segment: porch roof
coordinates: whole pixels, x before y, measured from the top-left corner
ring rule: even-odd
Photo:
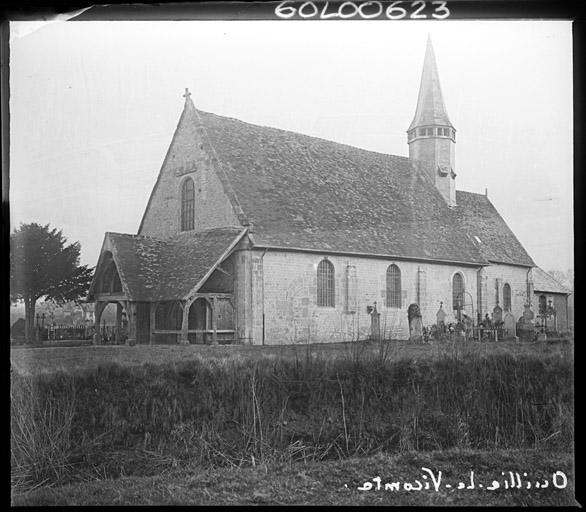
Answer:
[[[239,240],[244,233],[243,228],[223,228],[199,232],[187,232],[165,241],[150,237],[108,232],[106,234],[120,277],[129,299],[137,301],[161,301],[183,299],[196,290]]]

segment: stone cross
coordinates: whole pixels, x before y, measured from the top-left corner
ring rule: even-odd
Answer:
[[[184,98],[188,99],[191,95],[191,93],[190,93],[188,88],[185,88],[185,92],[183,96]]]

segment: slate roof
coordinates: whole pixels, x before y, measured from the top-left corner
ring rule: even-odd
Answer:
[[[403,258],[448,261],[477,265],[488,264],[488,260],[530,266],[535,265],[488,199],[476,194],[457,192],[463,203],[455,208],[449,208],[427,174],[413,166],[407,157],[383,154],[279,129],[257,126],[234,119],[197,111],[199,118],[217,155],[221,169],[248,221],[253,224],[252,239],[256,246],[357,253]],[[479,244],[471,237],[479,232],[490,242],[491,250]],[[478,215],[487,216],[489,223],[482,218],[475,219]]]
[[[537,267],[533,269],[533,276],[534,290],[535,292],[558,293],[567,295],[572,293],[571,291],[561,284],[554,278],[540,268]]]
[[[150,237],[116,233],[105,233],[112,243],[114,256],[121,280],[126,287],[131,299],[139,301],[172,300],[185,297],[201,280],[221,257],[241,236],[243,229],[228,228],[210,230],[198,233],[192,232],[184,233],[166,241]]]
[[[458,214],[462,228],[468,233],[486,260],[495,263],[513,264],[533,267],[535,264],[488,198],[484,195],[461,191],[456,191],[456,206],[455,210]],[[476,241],[476,237],[480,238],[480,242]]]

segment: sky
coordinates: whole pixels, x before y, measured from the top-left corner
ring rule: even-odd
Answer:
[[[69,240],[81,242],[81,263],[95,266],[105,231],[135,234],[182,110],[187,86],[198,109],[261,125],[286,129],[384,153],[408,156],[406,130],[413,118],[428,33],[432,37],[446,110],[456,129],[456,189],[486,193],[533,259],[544,270],[573,270],[573,167],[572,42],[570,21],[276,21],[34,22],[12,22],[10,56],[10,196],[11,227],[32,221],[60,228]]]

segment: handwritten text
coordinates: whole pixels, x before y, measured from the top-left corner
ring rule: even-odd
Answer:
[[[450,12],[447,6],[447,1],[436,1],[426,2],[421,0],[411,2],[401,1],[388,2],[376,1],[347,1],[340,3],[336,2],[331,7],[329,1],[323,2],[317,2],[309,1],[303,2],[285,1],[280,3],[275,9],[275,13],[279,18],[288,19],[297,16],[303,19],[313,18],[326,19],[331,19],[335,18],[346,19],[358,17],[364,19],[386,18],[392,20],[397,20],[405,18],[412,19],[425,19],[432,18],[441,20],[450,17]]]
[[[428,468],[422,467],[422,473],[420,477],[409,481],[395,481],[383,483],[380,476],[375,477],[358,487],[359,491],[383,490],[388,491],[415,491],[430,490],[438,493],[442,488],[449,489],[467,490],[480,489],[491,491],[499,489],[544,489],[550,487],[557,489],[563,489],[567,487],[568,479],[565,473],[558,470],[553,473],[551,479],[545,478],[527,478],[527,472],[520,473],[511,471],[501,472],[501,476],[497,479],[490,479],[490,482],[481,482],[474,476],[474,471],[470,471],[469,477],[463,481],[448,483],[443,481],[442,471],[435,472]]]

